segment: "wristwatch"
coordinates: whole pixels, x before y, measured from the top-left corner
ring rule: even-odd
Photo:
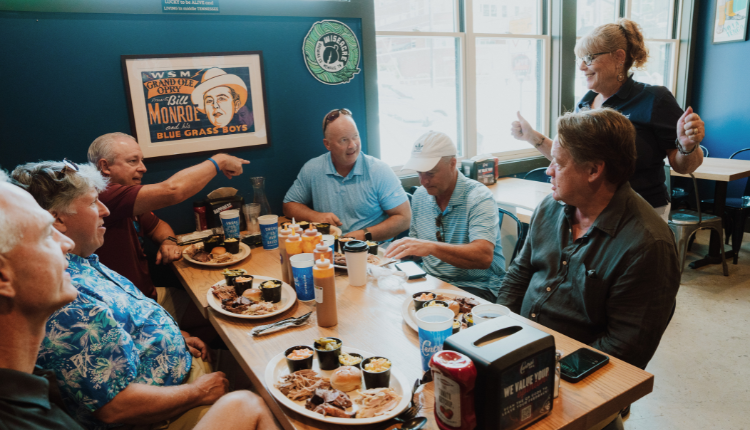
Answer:
[[[365,239],[368,241],[372,241],[372,234],[367,228],[363,228],[363,230],[365,234]]]
[[[680,154],[685,155],[689,155],[695,151],[695,149],[700,145],[696,144],[689,152],[685,150],[680,143],[679,138],[677,138],[675,142],[675,144]]]

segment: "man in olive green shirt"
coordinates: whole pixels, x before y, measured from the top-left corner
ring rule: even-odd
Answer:
[[[537,208],[531,222],[530,234],[519,256],[509,270],[500,288],[497,303],[503,304],[525,317],[641,368],[645,367],[654,354],[674,310],[680,279],[680,270],[674,238],[667,225],[644,199],[634,192],[627,181],[635,166],[635,131],[628,119],[610,108],[566,114],[558,122],[558,136],[552,144],[553,159],[547,173],[551,178],[553,192]]]

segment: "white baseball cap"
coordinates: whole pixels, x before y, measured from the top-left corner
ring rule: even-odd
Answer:
[[[442,157],[449,156],[457,156],[457,150],[455,145],[449,136],[441,132],[430,131],[424,134],[417,139],[413,146],[410,158],[406,164],[402,167],[402,170],[408,169],[420,172],[425,172],[429,171],[435,167]]]

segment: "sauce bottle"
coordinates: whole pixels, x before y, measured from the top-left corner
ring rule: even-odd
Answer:
[[[434,379],[435,415],[438,426],[441,430],[473,430],[476,426],[476,417],[474,407],[474,390],[477,371],[471,359],[460,353],[448,350],[443,350],[433,354],[429,364]]]
[[[317,261],[321,259],[326,259],[333,262],[333,252],[331,248],[321,241],[322,242],[318,242],[318,243],[313,251],[314,256],[314,260]]]
[[[282,271],[282,281],[287,284],[292,285],[291,280],[291,267],[288,254],[286,248],[286,239],[292,234],[292,230],[288,228],[281,228],[278,235],[279,243],[280,259]]]
[[[313,278],[315,293],[317,321],[318,325],[322,327],[331,327],[337,325],[338,322],[337,315],[336,294],[333,265],[326,259],[316,260],[316,264],[313,268]]]
[[[302,253],[313,253],[316,246],[318,242],[322,241],[322,234],[318,232],[315,228],[311,227],[302,234]]]
[[[295,233],[290,235],[286,237],[285,247],[287,255],[287,262],[293,256],[302,253],[302,243],[301,239],[299,235]],[[290,285],[294,287],[294,277],[293,279],[291,264],[288,264],[288,276],[290,280]]]
[[[290,229],[295,233],[301,235],[303,231],[300,225],[296,223],[295,219],[293,217],[292,223],[287,227]]]

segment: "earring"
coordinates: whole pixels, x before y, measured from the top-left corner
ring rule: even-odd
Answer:
[[[624,73],[622,71],[623,63],[621,63],[620,66],[621,70],[619,74],[617,76],[618,82],[623,82],[625,79]]]

